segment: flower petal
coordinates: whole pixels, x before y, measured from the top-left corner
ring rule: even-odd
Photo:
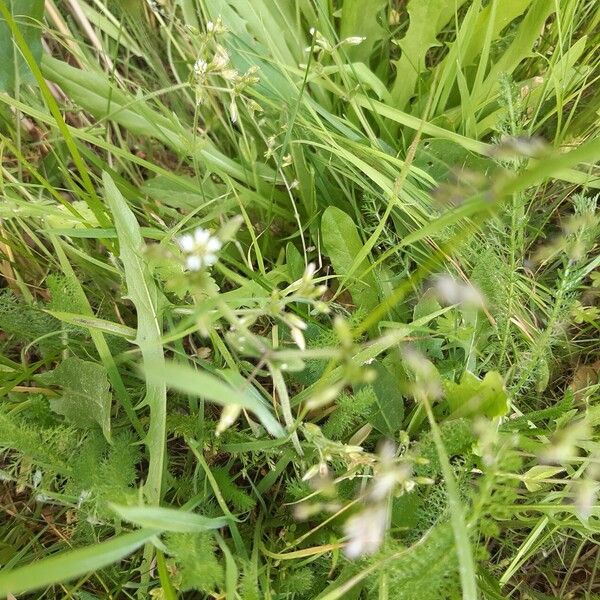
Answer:
[[[192,255],[193,256],[189,256],[186,260],[186,265],[188,269],[193,271],[197,271],[201,269],[203,265],[203,261],[201,257]]]
[[[202,228],[197,228],[194,233],[194,239],[197,245],[205,245],[208,241],[210,237],[209,231]]]
[[[189,252],[193,251],[194,245],[194,239],[191,234],[187,234],[182,236],[176,240],[178,245],[182,251]]]
[[[207,241],[205,247],[208,253],[209,252],[213,252],[213,253],[218,251],[221,249],[222,245],[221,241],[217,238],[213,236]]]

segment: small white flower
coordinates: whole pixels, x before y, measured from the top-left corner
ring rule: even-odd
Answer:
[[[223,47],[219,47],[212,61],[212,67],[216,70],[221,70],[225,68],[229,62],[229,56],[227,52]]]
[[[194,74],[198,77],[200,77],[206,74],[208,68],[208,64],[206,60],[199,58],[195,63],[193,68],[194,72]]]
[[[208,33],[213,32],[215,28],[215,24],[211,21],[208,21],[206,24],[206,29]]]
[[[187,269],[193,271],[198,271],[204,267],[214,265],[218,259],[217,253],[221,249],[222,245],[221,241],[207,230],[198,227],[193,234],[185,234],[176,241],[181,250],[186,254],[185,263]]]
[[[205,245],[210,238],[210,232],[207,230],[201,228],[197,228],[193,235],[195,245]]]
[[[369,495],[372,500],[379,501],[384,499],[392,492],[396,485],[398,480],[398,475],[394,470],[390,470],[375,477],[372,484]]]
[[[307,329],[307,325],[305,321],[295,314],[290,313],[286,315],[286,318],[291,327],[297,328],[303,331]]]
[[[35,488],[39,487],[43,477],[42,473],[39,469],[34,472],[32,480],[32,487]]]
[[[345,524],[345,532],[349,539],[348,543],[345,548],[345,553],[351,560],[362,556],[374,554],[382,544],[388,524],[388,511],[385,503],[380,503],[373,506],[367,507],[359,513],[351,517]]]
[[[220,420],[216,428],[216,435],[219,436],[223,432],[232,426],[235,422],[240,414],[242,407],[238,404],[227,404],[223,409],[221,415]]]
[[[482,294],[476,288],[469,284],[466,284],[455,279],[449,275],[441,275],[436,278],[435,283],[435,290],[440,300],[448,304],[461,304],[473,307],[484,307],[484,301]]]
[[[82,490],[80,493],[77,503],[77,507],[79,508],[91,497],[92,493],[90,490]]]

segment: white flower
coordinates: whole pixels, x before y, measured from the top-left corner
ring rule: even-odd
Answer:
[[[227,52],[223,47],[219,47],[212,61],[212,67],[216,70],[221,70],[225,68],[229,62],[229,56]]]
[[[366,555],[374,554],[382,544],[388,524],[388,513],[386,503],[379,503],[375,505],[366,508],[359,513],[351,517],[345,524],[345,532],[349,539],[348,543],[345,548],[345,552],[349,559],[354,559]]]
[[[185,252],[192,252],[194,248],[194,237],[190,234],[186,234],[180,238],[177,242],[181,249]]]
[[[439,275],[435,281],[435,290],[439,298],[448,304],[461,304],[473,307],[484,307],[484,300],[482,294],[475,288],[471,285],[460,282],[449,275]]]
[[[213,265],[218,261],[217,253],[222,247],[221,241],[216,237],[211,235],[209,231],[202,228],[197,228],[193,234],[187,234],[180,237],[177,241],[178,246],[186,255],[185,263],[188,270],[197,271],[204,267]]]
[[[193,68],[194,72],[194,74],[198,77],[200,77],[206,74],[208,68],[208,64],[206,60],[199,58],[195,63]]]

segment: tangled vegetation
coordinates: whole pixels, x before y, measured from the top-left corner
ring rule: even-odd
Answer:
[[[600,187],[600,5],[592,0],[0,0],[0,494],[0,598],[293,600],[600,599],[600,482],[600,273],[598,191]]]

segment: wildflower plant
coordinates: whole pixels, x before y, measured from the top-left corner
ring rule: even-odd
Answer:
[[[170,0],[150,1],[0,2],[0,158],[0,489],[5,516],[0,526],[0,596],[58,598],[353,599],[596,598],[597,594],[599,344],[598,171],[598,3],[591,0],[462,1]]]

